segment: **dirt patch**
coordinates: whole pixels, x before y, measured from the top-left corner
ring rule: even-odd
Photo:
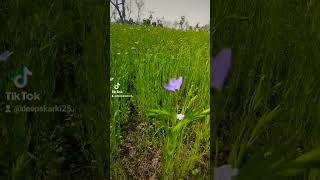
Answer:
[[[160,148],[156,147],[156,145],[152,144],[152,140],[149,132],[153,132],[152,127],[143,122],[139,122],[136,126],[128,126],[132,128],[123,128],[127,131],[123,131],[122,140],[122,145],[121,152],[123,164],[124,164],[127,176],[131,179],[147,180],[155,180],[159,176],[161,168],[161,152]]]

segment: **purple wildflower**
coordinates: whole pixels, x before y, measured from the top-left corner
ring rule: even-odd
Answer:
[[[174,78],[170,80],[169,84],[165,84],[164,87],[166,89],[170,91],[175,92],[175,91],[180,89],[181,85],[182,85],[183,79],[182,77],[177,78],[179,79]]]
[[[3,62],[7,60],[12,54],[13,52],[6,51],[1,54],[0,55],[0,62],[3,61]]]
[[[214,168],[214,180],[232,180],[232,177],[238,175],[238,169],[234,168],[234,169],[229,165],[224,165],[217,168]]]
[[[231,49],[227,48],[219,52],[214,59],[211,59],[211,69],[210,67],[211,74],[211,78],[210,87],[213,88],[214,88],[220,91],[223,89],[224,82],[227,76],[231,66],[232,57],[231,56]]]
[[[184,117],[184,115],[182,114],[177,114],[177,118],[178,120],[182,120]]]

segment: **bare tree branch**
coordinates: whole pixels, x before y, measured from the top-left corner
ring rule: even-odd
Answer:
[[[123,23],[126,19],[126,11],[125,4],[126,0],[122,0],[122,15],[123,21],[122,21]]]
[[[110,0],[110,1],[114,6],[118,6],[122,4],[123,4],[123,2],[117,3],[116,1],[116,3]]]
[[[115,11],[118,11],[114,8],[112,8],[112,15],[111,13],[110,19],[112,19],[112,18],[116,21],[117,21],[117,17],[116,16],[117,12]]]
[[[115,7],[120,17],[121,22],[124,22],[124,17],[123,17],[119,7],[119,5],[123,3],[122,1],[122,3],[118,3],[118,0],[115,1],[117,2],[113,2],[112,0],[110,0],[111,4]]]
[[[117,6],[115,2],[114,4],[114,2],[110,0],[111,4],[116,7]]]
[[[132,0],[129,0],[129,2],[127,2],[126,10],[127,12],[127,19],[131,19],[132,9]]]
[[[145,3],[144,0],[135,0],[136,5],[138,9],[137,16],[137,22],[139,22],[141,18],[141,15],[142,9]]]

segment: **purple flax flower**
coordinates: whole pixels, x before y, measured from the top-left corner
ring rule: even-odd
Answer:
[[[182,77],[177,78],[179,79],[174,78],[170,80],[169,84],[165,84],[164,87],[166,89],[170,91],[175,92],[175,91],[180,89],[181,85],[182,85],[183,79]]]
[[[232,180],[232,177],[238,175],[238,169],[234,168],[236,169],[231,168],[231,166],[229,165],[224,165],[217,168],[214,168],[214,180]]]
[[[181,114],[177,114],[177,118],[178,120],[182,120],[184,117],[184,115],[180,113]]]
[[[220,91],[223,89],[224,82],[227,76],[231,66],[232,57],[231,56],[231,49],[227,48],[219,52],[213,60],[211,57],[211,69],[210,67],[211,78],[210,87]]]
[[[0,55],[0,62],[3,61],[3,62],[7,60],[12,54],[13,52],[6,51],[1,54]]]

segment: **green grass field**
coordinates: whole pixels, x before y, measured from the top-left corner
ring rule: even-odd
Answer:
[[[34,106],[42,106],[69,105],[73,108],[73,112],[19,113],[9,113],[0,112],[0,179],[18,180],[23,179],[104,179],[108,176],[109,158],[108,137],[106,133],[109,129],[108,121],[109,117],[108,88],[108,81],[106,25],[108,21],[108,8],[104,1],[72,0],[68,1],[62,0],[46,1],[38,0],[6,0],[0,2],[0,54],[6,50],[13,51],[12,56],[5,62],[0,62],[0,106],[11,105],[12,108],[19,105]],[[28,92],[36,92],[40,94],[40,101],[8,101],[5,92],[21,92],[13,83],[13,77],[22,71],[22,65],[27,66],[32,72],[29,82]]]
[[[318,148],[320,144],[320,53],[320,2],[312,0],[306,1],[289,0],[277,1],[233,0],[229,1],[217,0],[211,3],[211,38],[212,54],[216,54],[221,48],[230,47],[233,51],[233,67],[228,81],[223,92],[223,103],[219,108],[221,115],[218,140],[218,146],[214,145],[213,153],[215,157],[213,163],[219,166],[227,163],[240,169],[239,180],[273,179],[292,179],[311,180],[320,179],[319,163],[320,157],[320,152]],[[291,176],[275,176],[281,172]],[[301,157],[301,155],[313,150],[313,153]],[[299,157],[297,161],[290,161]],[[211,95],[214,99],[216,93]],[[217,103],[213,101],[213,107]]]
[[[147,178],[158,177],[173,179],[184,177],[206,179],[208,174],[209,142],[209,105],[210,96],[209,79],[209,54],[210,50],[209,39],[209,32],[182,31],[163,28],[112,24],[111,29],[111,75],[114,79],[111,88],[119,82],[121,91],[132,95],[132,98],[123,98],[113,97],[112,102],[111,143],[112,172],[113,179],[138,178]],[[183,76],[183,83],[180,90],[176,92],[169,92],[163,87],[171,78]],[[176,120],[176,115],[182,112],[186,117],[180,121]]]
[[[269,179],[315,180],[320,178],[319,166],[320,126],[320,61],[320,31],[319,14],[320,4],[316,1],[243,1],[216,1],[211,4],[211,36],[212,56],[225,47],[232,48],[234,62],[231,73],[222,93],[222,105],[215,101],[216,93],[211,94],[212,100],[212,124],[216,122],[216,114],[220,113],[221,117],[217,132],[218,138],[212,143],[213,165],[218,166],[229,164],[239,169],[239,175],[233,179],[244,180]],[[208,126],[205,120],[193,121],[180,131],[182,140],[169,129],[177,124],[165,119],[182,104],[179,100],[188,101],[187,90],[196,91],[191,97],[198,95],[198,99],[191,109],[198,111],[205,110],[208,106],[208,63],[206,54],[198,55],[198,51],[206,51],[204,45],[208,38],[204,33],[190,32],[181,32],[172,30],[131,26],[111,25],[111,75],[124,86],[122,90],[134,95],[132,99],[112,99],[112,110],[113,116],[111,133],[112,159],[112,176],[117,177],[151,177],[155,174],[159,177],[171,179],[183,178],[200,179],[207,179],[208,164],[202,166],[203,163],[208,163]],[[178,94],[166,92],[162,87],[171,77],[184,76],[186,80]],[[196,142],[203,138],[207,143],[199,145],[198,151]],[[159,110],[150,112],[150,108]],[[160,127],[162,133],[156,133]],[[160,163],[152,163],[160,159]]]

